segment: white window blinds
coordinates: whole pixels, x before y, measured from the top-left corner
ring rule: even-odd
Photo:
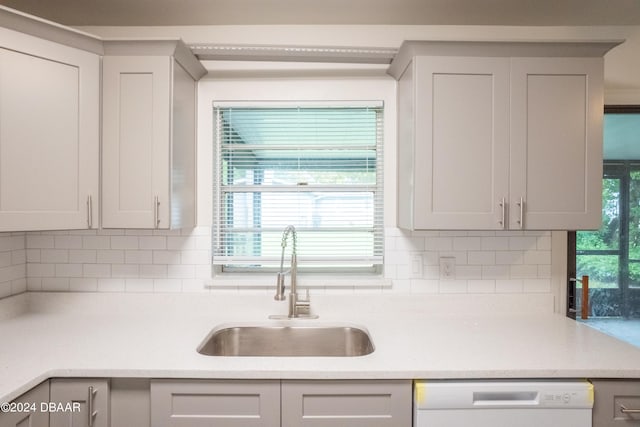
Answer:
[[[300,269],[324,271],[375,269],[382,264],[383,245],[382,148],[382,105],[371,104],[367,106],[310,107],[253,107],[214,105],[215,139],[213,246],[213,263],[229,271],[257,270],[279,266],[282,232],[288,224],[296,226],[298,237],[298,264]]]

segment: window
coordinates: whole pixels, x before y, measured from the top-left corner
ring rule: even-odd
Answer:
[[[608,107],[606,111],[604,122],[604,162],[602,224],[598,231],[577,231],[576,236],[576,273],[578,277],[585,275],[589,276],[591,316],[640,316],[640,136],[640,108],[635,107],[615,108]]]
[[[383,248],[382,147],[382,105],[369,103],[362,105],[317,105],[289,106],[274,104],[263,106],[249,106],[237,104],[214,104],[215,130],[213,236],[213,262],[218,271],[264,271],[279,267],[282,231],[289,224],[296,226],[298,238],[297,250],[299,271],[334,272],[338,271],[377,272],[381,268]]]

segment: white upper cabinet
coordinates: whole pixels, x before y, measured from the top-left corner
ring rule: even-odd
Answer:
[[[78,37],[99,51],[101,45],[87,36],[69,31],[67,35],[58,27],[53,28],[50,40],[5,28],[16,23],[16,16],[4,9],[0,11],[0,231],[8,231],[92,228],[98,226],[99,134],[99,119],[100,57],[97,53],[54,41],[60,38],[66,43]],[[44,34],[51,24],[40,24],[39,30]]]
[[[405,42],[388,71],[398,80],[398,226],[407,229],[464,229],[491,230],[514,229],[586,229],[599,227],[601,211],[603,82],[603,56],[615,43]]]
[[[106,41],[103,69],[102,226],[106,228],[171,228],[192,227],[195,223],[195,158],[196,82],[206,71],[183,43],[178,40],[159,41]]]

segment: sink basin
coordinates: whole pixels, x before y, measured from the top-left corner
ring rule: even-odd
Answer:
[[[340,325],[336,326],[320,325],[233,325],[227,326],[223,325],[213,329],[200,345],[197,350],[200,354],[212,356],[297,356],[320,357],[350,357],[367,355],[375,350],[371,339],[366,330],[353,326]]]

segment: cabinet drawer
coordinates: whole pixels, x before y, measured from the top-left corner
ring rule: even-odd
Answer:
[[[280,382],[276,380],[251,381],[233,380],[151,380],[151,426],[156,427],[202,427],[206,426],[227,427],[280,427]]]
[[[410,427],[412,412],[412,381],[351,381],[282,381],[282,425],[288,427],[326,427],[330,426],[343,427]]]
[[[595,396],[593,419],[593,427],[624,426],[640,426],[640,381],[608,380],[593,380]]]

